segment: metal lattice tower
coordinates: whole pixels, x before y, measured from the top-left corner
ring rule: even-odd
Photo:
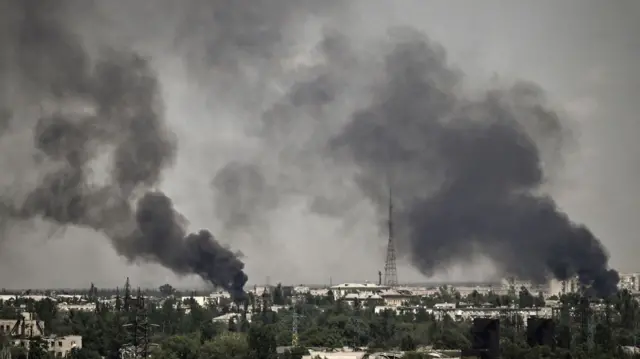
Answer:
[[[133,303],[134,314],[131,322],[122,326],[129,332],[129,337],[131,341],[127,346],[121,349],[121,358],[126,359],[135,359],[148,358],[151,354],[150,349],[153,345],[150,340],[151,332],[152,328],[159,326],[148,322],[147,308],[144,297],[139,288],[136,299],[136,302]]]
[[[390,186],[389,193],[388,234],[389,234],[386,258],[385,264],[384,279],[384,284],[390,287],[394,287],[398,285],[397,269],[396,264],[396,256],[394,239],[393,226],[393,213],[392,192]]]

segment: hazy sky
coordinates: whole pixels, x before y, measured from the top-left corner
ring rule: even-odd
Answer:
[[[408,25],[418,28],[445,47],[451,62],[465,73],[467,86],[482,88],[495,81],[529,80],[537,83],[548,92],[549,99],[571,119],[576,144],[570,147],[563,167],[554,178],[551,190],[560,205],[575,221],[587,224],[609,249],[613,266],[621,271],[640,271],[636,259],[640,228],[640,196],[634,189],[640,177],[640,143],[635,140],[640,133],[640,71],[636,68],[640,57],[640,3],[633,0],[566,0],[562,1],[454,0],[408,0],[386,1],[363,0],[353,2],[350,12],[336,12],[334,27],[356,39],[383,37],[391,25]],[[181,53],[167,44],[173,27],[143,27],[135,22],[155,21],[173,10],[177,19],[182,14],[180,9],[148,7],[149,1],[130,1],[99,5],[102,22],[87,21],[78,25],[85,29],[100,28],[98,36],[122,38],[152,55],[159,70],[164,93],[167,118],[179,138],[180,147],[177,165],[166,172],[162,188],[172,195],[177,207],[189,218],[191,230],[206,226],[218,234],[222,225],[216,218],[211,182],[218,168],[231,159],[238,159],[255,152],[251,141],[239,141],[239,118],[249,116],[252,111],[243,108],[236,102],[226,105],[224,84],[207,93],[190,75]],[[377,218],[372,208],[364,202],[356,206],[347,224],[310,213],[302,203],[294,201],[269,215],[267,239],[245,238],[236,233],[232,238],[219,238],[244,252],[250,282],[279,281],[291,283],[376,279],[377,271],[383,267],[386,234],[377,228]],[[11,245],[2,245],[0,255],[0,287],[87,286],[92,281],[99,286],[120,286],[128,275],[137,285],[152,286],[170,282],[178,286],[199,285],[198,278],[178,278],[158,266],[146,264],[127,264],[113,252],[108,241],[89,231],[69,228],[48,241],[49,227],[39,224],[34,227],[14,228],[11,232]],[[481,279],[475,268],[487,266],[481,264],[465,269],[455,268],[438,278]],[[401,281],[420,280],[422,276],[401,261],[398,272]],[[301,33],[293,37],[303,44],[314,35]],[[139,15],[144,11],[150,11],[148,18]],[[261,237],[253,231],[247,237]]]

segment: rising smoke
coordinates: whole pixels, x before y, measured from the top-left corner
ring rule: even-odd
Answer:
[[[425,276],[481,253],[491,258],[503,273],[541,282],[551,277],[562,279],[575,275],[602,295],[614,291],[618,273],[609,269],[607,252],[586,227],[573,223],[544,191],[551,160],[564,139],[565,124],[544,99],[544,91],[530,83],[518,83],[508,88],[495,88],[473,97],[461,96],[462,74],[448,65],[444,49],[412,30],[396,32],[389,38],[364,45],[339,31],[318,30],[317,46],[305,47],[297,42],[313,23],[308,19],[348,12],[344,6],[320,1],[215,1],[193,0],[180,2],[180,10],[167,1],[167,12],[157,11],[155,20],[145,14],[148,34],[162,33],[177,12],[183,15],[169,47],[184,58],[193,81],[207,94],[230,107],[232,113],[251,117],[243,123],[246,139],[259,149],[251,156],[228,158],[212,180],[217,215],[225,234],[253,228],[256,235],[268,236],[271,214],[302,197],[313,214],[346,220],[362,197],[374,203],[382,216],[386,211],[388,185],[394,186],[400,249]],[[81,44],[63,25],[65,7],[44,1],[29,0],[21,2],[2,1],[3,23],[0,74],[14,87],[0,96],[0,133],[11,134],[21,125],[33,130],[34,147],[44,159],[37,164],[44,174],[37,189],[30,191],[22,202],[10,197],[3,201],[6,217],[23,220],[42,217],[58,223],[94,228],[111,239],[118,253],[132,260],[156,261],[180,274],[193,273],[237,293],[246,282],[242,262],[205,231],[187,236],[185,220],[175,211],[169,197],[155,190],[163,170],[175,162],[177,142],[165,125],[158,81],[149,60],[135,52],[114,50],[89,56]],[[32,106],[44,102],[76,107],[81,114],[53,111],[24,126],[22,110],[14,108],[16,88],[22,103]],[[103,152],[111,152],[109,181],[99,184],[91,181],[91,163],[101,160]],[[144,37],[144,31],[127,29]]]
[[[264,198],[266,193],[279,193],[269,204],[278,209],[278,202],[289,196],[308,196],[311,210],[319,214],[335,217],[343,217],[352,208],[341,192],[342,183],[334,183],[329,192],[314,191],[318,178],[327,181],[326,166],[330,158],[334,170],[352,163],[357,169],[352,182],[376,205],[381,214],[386,213],[388,186],[393,185],[396,194],[397,220],[401,228],[400,249],[421,272],[428,276],[459,262],[472,259],[480,253],[492,259],[501,273],[542,283],[551,277],[563,280],[577,275],[582,283],[601,295],[607,295],[616,289],[619,274],[608,267],[608,254],[600,242],[585,226],[573,223],[544,191],[543,187],[559,159],[559,152],[568,132],[561,118],[546,101],[543,90],[531,83],[519,82],[507,88],[494,88],[472,97],[460,95],[462,73],[448,65],[444,49],[416,31],[396,28],[380,53],[385,59],[381,69],[382,77],[374,81],[372,102],[364,108],[356,110],[345,119],[330,110],[341,106],[341,98],[356,97],[353,84],[361,81],[363,69],[369,70],[374,67],[364,54],[355,53],[343,36],[324,37],[318,47],[324,61],[310,70],[311,75],[293,83],[283,97],[261,115],[259,138],[277,153],[277,172],[267,192],[266,175],[258,176],[259,162],[269,158],[267,154],[262,155],[243,180],[234,179],[236,196],[223,198],[225,203],[248,203],[246,198]],[[250,224],[251,212],[245,211],[243,221]],[[247,180],[260,177],[261,186]],[[229,173],[226,166],[219,175]],[[343,121],[337,127],[336,117]]]
[[[335,150],[345,149],[361,170],[357,178],[365,193],[385,192],[389,176],[393,186],[399,189],[400,224],[407,227],[411,262],[426,275],[462,259],[469,259],[477,252],[489,256],[505,273],[542,283],[551,277],[566,279],[577,274],[583,284],[591,286],[599,295],[606,295],[616,290],[619,275],[608,267],[608,255],[600,242],[586,227],[574,223],[558,209],[552,198],[539,193],[545,179],[539,146],[528,129],[560,130],[559,117],[546,105],[542,91],[533,84],[518,83],[507,89],[490,91],[473,100],[456,95],[461,74],[448,67],[444,50],[419,34],[409,31],[396,35],[394,48],[385,61],[384,79],[374,92],[373,103],[366,108],[356,112],[341,134],[330,143]],[[380,210],[386,209],[386,202],[377,202]]]
[[[1,48],[10,50],[11,61],[1,68],[3,78],[15,79],[16,84],[25,89],[21,94],[30,102],[49,101],[74,105],[82,110],[77,113],[55,110],[40,116],[33,127],[34,148],[44,157],[37,163],[44,173],[37,187],[28,193],[22,202],[9,197],[3,199],[3,216],[17,220],[29,220],[40,217],[63,226],[73,225],[91,228],[110,238],[117,252],[131,261],[154,261],[179,274],[196,274],[236,296],[242,295],[247,278],[243,271],[244,264],[229,249],[221,246],[207,230],[192,234],[186,234],[184,219],[175,210],[170,199],[162,192],[151,190],[158,184],[162,170],[173,163],[177,149],[174,137],[165,124],[158,80],[147,59],[130,51],[106,50],[93,62],[78,41],[64,26],[64,8],[60,2],[28,0],[2,2],[3,11],[13,22],[3,34]],[[109,179],[101,185],[90,180],[91,163],[106,152],[111,152]]]

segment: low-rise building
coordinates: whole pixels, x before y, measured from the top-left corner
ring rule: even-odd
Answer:
[[[369,307],[370,306],[375,306],[380,305],[384,303],[384,299],[378,294],[360,293],[350,293],[341,298],[341,299],[352,305],[358,303],[361,305]]]
[[[640,291],[640,273],[625,273],[620,275],[620,279],[618,287],[621,289],[626,289],[632,292],[636,292]]]
[[[24,312],[19,319],[0,319],[0,333],[7,336],[14,337],[36,337],[44,335],[44,322],[34,319],[30,313]]]
[[[57,305],[57,309],[61,312],[79,311],[80,312],[92,312],[96,310],[96,304],[94,303],[74,304],[60,303]]]
[[[228,325],[230,321],[234,321],[236,324],[245,318],[239,313],[228,313],[214,318],[211,320],[215,323],[218,323],[226,325]],[[245,317],[247,322],[251,323],[252,314],[247,312]]]
[[[407,306],[413,297],[413,296],[409,291],[403,290],[388,289],[388,290],[381,291],[379,295],[387,306]]]
[[[45,338],[45,340],[48,344],[48,351],[56,357],[65,357],[70,354],[73,349],[82,349],[82,336],[74,335],[69,335],[71,336],[51,337]]]
[[[330,288],[333,293],[335,299],[341,299],[348,295],[348,294],[369,295],[379,294],[384,291],[390,289],[390,287],[382,285],[378,285],[373,283],[364,282],[366,283],[345,283],[334,286]]]

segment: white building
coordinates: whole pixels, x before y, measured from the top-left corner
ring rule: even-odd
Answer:
[[[293,293],[296,294],[308,294],[312,291],[311,290],[309,287],[300,285],[293,288]]]
[[[74,349],[82,349],[82,336],[70,335],[71,336],[55,337],[45,338],[48,344],[48,351],[56,357],[65,357]]]
[[[413,297],[412,293],[406,290],[387,289],[380,292],[379,295],[383,300],[386,306],[398,307],[399,306],[405,306],[409,304],[409,302]]]
[[[620,289],[626,289],[632,292],[636,292],[640,291],[640,273],[629,273],[625,274],[620,274],[620,281],[618,285]]]
[[[335,299],[339,299],[343,298],[349,294],[357,294],[364,297],[371,295],[379,294],[384,291],[390,289],[390,287],[386,286],[370,283],[364,282],[366,283],[345,283],[334,286],[330,288],[333,293]]]
[[[96,304],[94,303],[74,304],[60,303],[57,305],[57,309],[62,312],[76,311],[83,312],[92,312],[96,310]]]
[[[361,359],[366,357],[368,352],[360,351],[355,351],[345,348],[341,350],[329,351],[321,351],[309,350],[309,354],[302,357],[304,359],[312,359],[316,358],[327,359]]]
[[[309,293],[313,296],[327,296],[329,292],[329,289],[325,288],[320,288],[322,289],[310,289],[310,291]]]

